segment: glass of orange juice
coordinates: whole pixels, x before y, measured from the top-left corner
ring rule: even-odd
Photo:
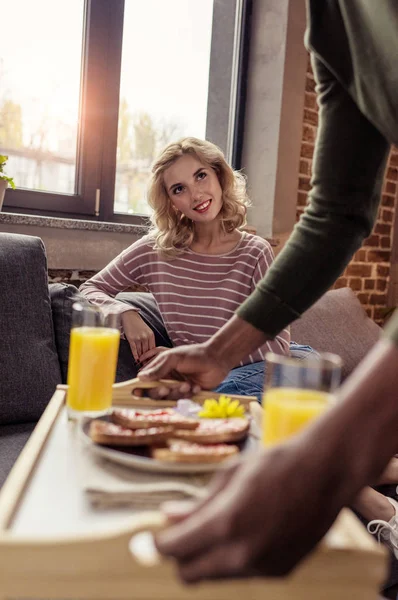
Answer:
[[[263,396],[264,415],[263,420],[263,445],[270,446],[283,441],[298,432],[308,423],[324,412],[331,404],[334,398],[333,393],[340,384],[342,361],[339,356],[329,353],[322,353],[306,359],[300,360],[272,353],[266,353],[266,369],[265,392]]]
[[[83,415],[88,416],[96,416],[107,413],[112,404],[112,386],[115,380],[120,336],[120,322],[119,315],[110,314],[105,316],[101,311],[92,306],[76,302],[73,307],[69,352],[68,374],[67,381],[68,386],[67,399],[68,416],[73,419]]]

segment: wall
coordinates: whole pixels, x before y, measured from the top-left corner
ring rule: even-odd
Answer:
[[[248,178],[248,189],[253,205],[249,211],[248,222],[256,227],[258,234],[264,237],[272,237],[279,242],[276,253],[290,234],[295,222],[295,202],[299,161],[307,53],[303,45],[306,17],[304,0],[259,0],[253,3],[252,26],[250,41],[248,82],[242,158],[242,166]]]
[[[397,194],[398,166],[398,149],[392,149],[387,167],[380,206],[377,221],[373,231],[362,247],[354,256],[347,268],[335,284],[334,288],[348,286],[355,292],[370,317],[382,325],[386,313],[387,301],[387,293],[390,276],[394,218]],[[313,151],[318,122],[318,109],[316,101],[315,84],[309,61],[306,78],[304,110],[302,132],[297,203],[297,220],[304,210],[310,185]]]
[[[144,226],[93,221],[78,220],[7,213],[0,213],[0,232],[36,236],[42,239],[46,248],[48,267],[51,273],[58,271],[70,272],[72,280],[76,271],[97,272],[105,266],[122,251],[147,232]]]

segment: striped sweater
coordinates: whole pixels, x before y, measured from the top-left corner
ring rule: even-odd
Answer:
[[[200,254],[188,249],[181,255],[172,259],[162,258],[154,247],[154,239],[147,235],[134,243],[117,257],[106,267],[80,287],[81,293],[92,303],[100,307],[107,313],[112,312],[123,313],[132,307],[113,298],[116,294],[138,284],[144,287],[154,295],[170,338],[175,346],[204,342],[220,329],[232,316],[238,307],[253,291],[273,261],[273,253],[270,244],[260,237],[243,232],[241,239],[233,250],[221,255]],[[280,354],[289,354],[290,331],[286,328],[274,340],[269,342],[242,361],[240,365],[263,360],[265,352],[270,351]]]

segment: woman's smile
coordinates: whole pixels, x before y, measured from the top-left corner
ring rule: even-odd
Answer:
[[[211,199],[210,199],[202,202],[193,209],[194,210],[197,212],[202,213],[206,212],[210,207],[211,203]]]

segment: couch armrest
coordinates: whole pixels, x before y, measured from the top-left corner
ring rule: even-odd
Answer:
[[[381,328],[372,321],[367,315],[353,291],[349,287],[329,291],[312,307],[304,313],[302,317],[294,322],[291,326],[291,339],[298,343],[311,345],[314,349],[320,352],[331,352],[340,355],[343,360],[343,378],[347,377],[380,338]]]
[[[55,345],[47,280],[47,263],[44,245],[40,238],[31,236],[1,233],[0,238],[0,408],[0,424],[31,422],[39,418],[51,397],[57,384],[61,382],[60,369]]]

